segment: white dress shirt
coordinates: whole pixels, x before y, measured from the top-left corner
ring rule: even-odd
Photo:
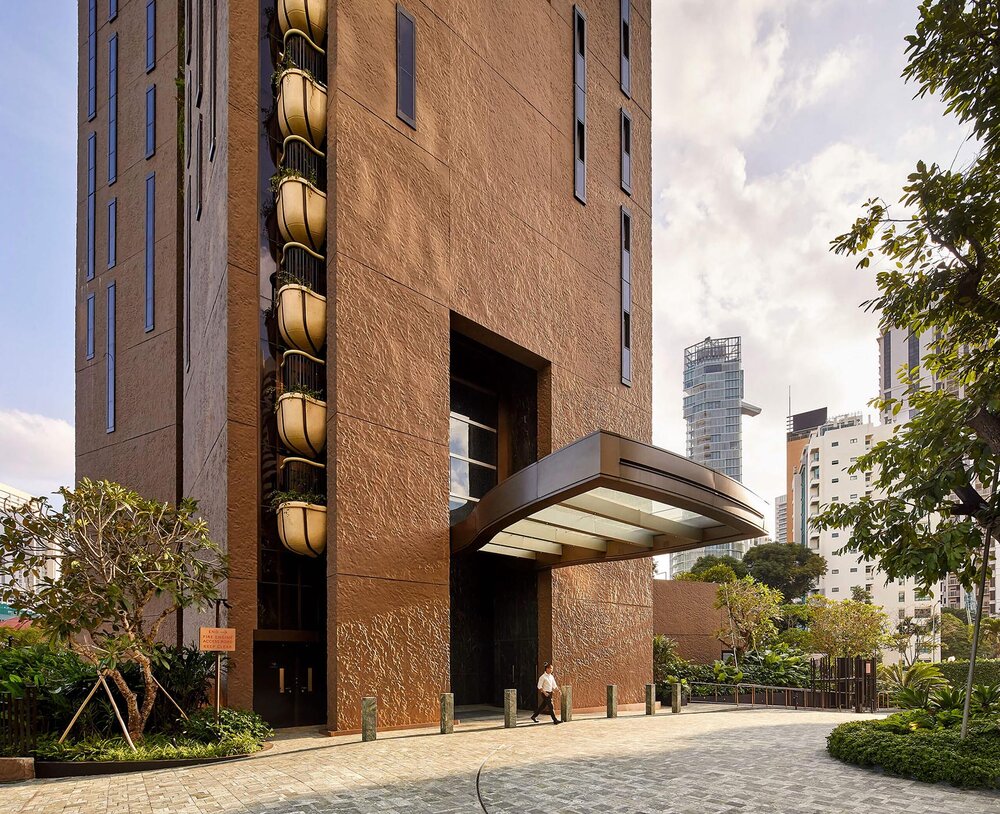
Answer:
[[[550,694],[558,688],[558,686],[553,675],[546,672],[539,677],[537,688],[545,693]]]

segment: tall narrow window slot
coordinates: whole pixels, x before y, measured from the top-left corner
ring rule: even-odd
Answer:
[[[620,84],[622,92],[629,97],[631,92],[631,72],[630,67],[631,33],[630,16],[631,18],[630,0],[620,0],[620,35],[621,39],[620,50]]]
[[[184,251],[184,352],[185,370],[189,370],[191,362],[191,239],[190,235],[191,223],[191,203],[189,195],[185,194]]]
[[[156,5],[155,0],[147,0],[146,11],[146,71],[149,72],[155,67],[156,61]]]
[[[146,179],[145,224],[145,331],[150,331],[154,329],[155,302],[155,173],[150,173]]]
[[[95,342],[94,338],[95,324],[95,295],[91,294],[87,297],[86,304],[86,359],[90,360],[94,358],[95,354]]]
[[[108,251],[108,261],[107,265],[109,269],[116,265],[117,205],[117,198],[113,198],[108,205],[108,229],[107,233]]]
[[[115,283],[111,282],[107,288],[107,344],[105,362],[106,360],[106,379],[107,385],[106,402],[107,433],[115,431],[116,370],[115,358],[116,348],[116,298]]]
[[[108,185],[115,183],[117,175],[117,107],[118,71],[118,35],[114,34],[109,41],[108,79]]]
[[[574,59],[574,196],[582,203],[586,203],[586,135],[586,96],[587,92],[586,81],[586,17],[578,7],[574,5],[573,12]]]
[[[117,18],[118,12],[118,0],[109,0],[109,13],[108,20],[112,21]]]
[[[891,355],[891,333],[887,330],[882,336],[882,386],[884,390],[888,390],[892,387],[893,381]]]
[[[96,97],[97,75],[96,46],[97,16],[97,0],[89,0],[88,13],[88,122],[96,117]]]
[[[197,51],[195,57],[196,85],[195,104],[200,107],[203,92],[204,62],[204,11],[203,0],[197,0],[196,14],[197,18]]]
[[[623,206],[621,212],[621,380],[623,385],[632,386],[631,358],[631,217],[629,211]]]
[[[196,203],[195,218],[199,221],[202,211],[203,188],[203,118],[200,113],[198,117],[197,136],[197,146],[198,152],[195,169],[196,183]]]
[[[150,85],[146,91],[146,115],[145,138],[145,158],[151,158],[155,153],[156,129],[156,85]]]
[[[215,155],[217,135],[217,51],[218,42],[217,0],[210,0],[210,82],[211,86],[210,109],[210,140],[209,161],[213,160]]]
[[[396,32],[397,82],[397,116],[411,127],[416,130],[415,107],[416,88],[415,77],[415,42],[416,32],[415,19],[401,5],[397,5]]]
[[[621,110],[621,189],[631,196],[632,191],[631,186],[631,163],[632,141],[632,119],[623,107]]]
[[[185,0],[185,63],[190,64],[192,52],[192,18],[192,10],[193,0]]]
[[[88,138],[88,182],[86,238],[87,239],[86,276],[88,280],[93,279],[95,272],[95,229],[96,207],[96,134],[92,132]]]

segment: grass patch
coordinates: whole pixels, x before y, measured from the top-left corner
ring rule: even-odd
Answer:
[[[260,740],[250,735],[240,735],[213,743],[206,743],[189,738],[173,738],[163,735],[148,735],[136,745],[134,753],[123,738],[106,738],[94,737],[83,740],[60,744],[53,740],[42,741],[34,751],[35,757],[45,760],[68,761],[138,761],[223,757],[254,753],[263,748]]]

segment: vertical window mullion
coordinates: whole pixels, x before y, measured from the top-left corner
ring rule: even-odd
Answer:
[[[146,69],[147,73],[155,68],[156,60],[156,4],[155,0],[147,0],[146,11]]]
[[[396,30],[397,105],[397,117],[416,130],[416,27],[415,18],[397,3]]]
[[[94,278],[96,264],[95,260],[96,180],[96,134],[92,132],[88,138],[88,183],[86,235],[87,246],[86,251],[86,276],[88,280]]]
[[[107,399],[106,403],[107,433],[115,431],[116,371],[116,296],[115,283],[111,282],[107,288],[107,336],[106,363]]]
[[[117,176],[117,117],[118,63],[118,35],[114,34],[109,40],[108,75],[108,185],[115,183]]]
[[[91,360],[95,357],[95,342],[94,338],[95,326],[95,294],[89,294],[86,300],[86,359]]]
[[[88,13],[88,122],[96,117],[96,106],[97,66],[96,51],[97,45],[96,41],[97,27],[97,0],[89,0]]]
[[[108,230],[107,234],[108,246],[108,269],[113,268],[116,264],[117,222],[117,198],[112,198],[108,205]]]
[[[631,196],[632,191],[631,184],[631,161],[633,130],[632,125],[632,119],[623,107],[621,110],[621,189]]]
[[[631,354],[632,337],[631,308],[631,218],[629,210],[623,206],[620,211],[621,225],[621,380],[623,385],[632,386]]]
[[[153,331],[155,318],[155,173],[150,173],[146,179],[145,222],[145,331]]]
[[[145,141],[145,156],[147,159],[151,157],[155,154],[156,140],[156,84],[148,86],[146,93],[146,118]]]
[[[631,74],[630,65],[631,43],[631,15],[630,0],[620,0],[621,13],[620,18],[620,88],[628,98],[631,94]]]
[[[573,10],[574,88],[574,196],[582,203],[586,204],[586,167],[587,151],[586,106],[587,87],[586,80],[586,62],[587,42],[586,17],[580,8],[574,5]]]

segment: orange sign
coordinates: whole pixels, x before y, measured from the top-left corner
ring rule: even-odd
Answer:
[[[215,651],[228,652],[235,651],[236,647],[236,630],[232,628],[222,628],[200,627],[200,634],[199,649],[202,651]]]

